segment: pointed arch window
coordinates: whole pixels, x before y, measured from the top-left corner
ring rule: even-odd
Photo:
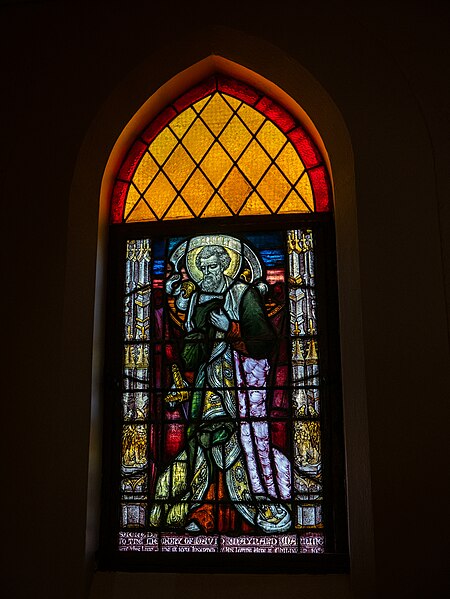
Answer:
[[[346,550],[342,432],[340,404],[331,184],[325,161],[306,129],[279,103],[246,83],[217,73],[173,101],[139,134],[118,170],[111,201],[110,312],[107,329],[108,362],[107,367],[105,506],[103,524],[103,559],[110,566],[150,569],[226,568],[251,569],[256,565],[299,568],[333,559],[334,569],[346,566]]]

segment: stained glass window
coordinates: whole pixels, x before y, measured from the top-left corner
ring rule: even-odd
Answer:
[[[113,194],[111,217],[112,222],[134,222],[241,215],[262,215],[325,212],[330,209],[330,192],[327,172],[320,154],[305,129],[290,116],[281,106],[248,86],[221,76],[215,76],[191,90],[164,110],[133,144],[119,172]]]
[[[107,450],[118,457],[107,481],[107,494],[113,505],[107,523],[110,553],[166,556],[170,554],[320,554],[337,551],[335,514],[337,491],[343,484],[341,458],[333,458],[339,425],[337,384],[338,355],[331,356],[330,311],[323,305],[331,267],[326,256],[332,244],[325,233],[332,226],[329,178],[322,157],[304,128],[277,103],[246,84],[217,74],[184,94],[164,110],[136,139],[118,172],[111,204],[111,234],[116,251],[110,266],[117,298],[109,321],[111,352],[108,374],[115,382],[110,404],[110,437]]]

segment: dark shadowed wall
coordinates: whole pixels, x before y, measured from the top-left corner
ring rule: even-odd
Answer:
[[[450,379],[449,347],[450,209],[449,147],[450,131],[450,57],[449,12],[447,2],[306,2],[289,0],[268,6],[255,2],[160,4],[149,2],[19,1],[2,3],[2,168],[1,185],[4,231],[5,356],[3,405],[5,473],[2,488],[8,504],[4,511],[6,561],[1,585],[7,598],[79,599],[205,597],[385,598],[446,597],[449,591],[448,458]],[[149,98],[163,103],[165,83],[210,56],[221,56],[273,82],[303,107],[325,143],[334,176],[345,428],[346,432],[351,573],[343,575],[247,575],[127,574],[95,571],[98,526],[101,442],[104,265],[107,246],[106,211],[112,152],[121,152],[115,141],[126,139],[126,125]]]

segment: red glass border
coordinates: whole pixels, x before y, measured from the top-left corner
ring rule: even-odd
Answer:
[[[149,145],[155,138],[164,128],[177,114],[176,110],[173,107],[169,106],[162,111],[150,124],[141,135],[141,138]]]
[[[223,75],[217,75],[218,86],[218,90],[242,101],[251,106],[254,106],[263,95],[250,86],[242,82]]]
[[[295,128],[296,124],[297,124],[293,117],[282,107],[266,96],[263,96],[256,105],[255,108],[261,112],[270,120],[280,128],[285,134]]]
[[[309,136],[302,127],[298,127],[286,135],[290,141],[291,141],[297,150],[302,161],[307,169],[312,168],[323,162],[320,153]]]
[[[130,182],[134,173],[136,170],[143,155],[148,148],[148,144],[144,144],[143,142],[138,139],[134,143],[131,147],[119,171],[118,178],[124,181]]]
[[[211,77],[198,85],[190,89],[173,103],[175,110],[179,113],[186,109],[189,106],[202,99],[208,95],[216,91],[217,85],[216,77]]]
[[[320,166],[312,169],[308,172],[311,181],[311,185],[313,189],[315,202],[315,212],[326,212],[331,209],[330,202],[330,184],[328,175],[324,166]]]
[[[111,211],[110,218],[112,223],[119,223],[123,221],[124,208],[125,202],[126,197],[130,183],[126,183],[122,181],[116,181],[113,189],[111,205]]]

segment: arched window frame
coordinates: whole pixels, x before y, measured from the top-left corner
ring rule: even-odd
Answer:
[[[344,466],[342,426],[334,226],[331,208],[331,187],[327,170],[322,157],[302,126],[276,102],[272,102],[263,94],[254,100],[254,105],[263,100],[258,109],[274,122],[281,125],[297,146],[307,169],[315,169],[320,176],[313,185],[315,192],[315,211],[295,214],[237,216],[183,220],[159,220],[129,223],[124,222],[124,203],[129,184],[145,149],[142,139],[149,145],[174,116],[173,105],[180,111],[212,90],[213,81],[228,82],[227,76],[214,76],[183,94],[155,118],[131,147],[121,165],[112,194],[108,288],[108,306],[106,386],[110,411],[106,410],[105,429],[105,469],[103,491],[102,543],[99,564],[112,569],[202,571],[211,568],[218,571],[259,571],[262,566],[265,571],[345,571],[348,565],[344,483]],[[204,553],[197,555],[186,555],[122,553],[117,552],[117,509],[120,502],[118,452],[121,442],[121,425],[120,382],[118,374],[122,371],[123,340],[121,327],[114,324],[122,320],[124,270],[127,238],[177,236],[186,233],[186,225],[190,236],[205,233],[242,233],[249,230],[256,231],[284,230],[306,227],[313,228],[316,243],[318,316],[321,327],[319,335],[321,351],[322,384],[328,397],[322,397],[322,417],[323,468],[327,473],[328,499],[323,503],[327,530],[327,551],[318,555],[308,553],[264,556],[256,554],[242,558],[242,554],[227,557],[226,563],[221,563],[220,558]],[[243,84],[242,99],[248,102],[251,87]]]

